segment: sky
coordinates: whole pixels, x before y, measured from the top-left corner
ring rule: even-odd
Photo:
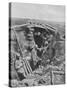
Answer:
[[[29,4],[25,3],[12,3],[11,10],[11,17],[16,18],[24,18],[37,19],[51,21],[64,22],[65,20],[65,6],[57,5],[53,5],[39,4],[33,4],[27,3]]]

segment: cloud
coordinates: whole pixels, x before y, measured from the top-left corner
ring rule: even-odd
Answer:
[[[27,4],[23,3],[12,3],[11,11],[12,15],[12,17],[21,18],[26,18],[39,19],[43,20],[56,21],[61,22],[65,21],[65,6],[55,5],[51,5],[37,4],[29,4],[25,3]]]

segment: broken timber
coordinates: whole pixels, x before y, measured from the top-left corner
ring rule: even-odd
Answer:
[[[29,63],[26,59],[23,58],[23,53],[21,52],[23,52],[21,48],[20,42],[19,41],[18,36],[15,30],[15,29],[12,30],[14,31],[17,41],[18,45],[20,50],[21,58],[23,61],[24,67],[23,67],[25,72],[24,76],[25,74],[25,78],[27,75],[32,73],[32,70]]]

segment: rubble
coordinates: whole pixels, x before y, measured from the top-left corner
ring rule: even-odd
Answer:
[[[61,48],[63,52],[64,50],[64,45],[61,45],[64,44],[64,40],[60,39],[60,34],[57,34],[58,30],[55,29],[48,25],[40,25],[40,24],[38,25],[33,23],[33,24],[30,22],[28,22],[28,24],[21,25],[17,27],[12,27],[11,32],[11,42],[10,40],[11,44],[11,60],[12,64],[11,65],[12,69],[10,70],[13,70],[13,68],[16,76],[16,78],[12,78],[14,74],[11,74],[11,85],[12,87],[29,86],[45,85],[49,85],[64,84],[65,82],[65,78],[64,80],[65,74],[65,65],[64,61],[65,63],[64,54],[66,53],[62,52],[61,53]],[[58,35],[58,39],[57,40],[56,35]],[[61,44],[58,44],[60,43],[61,41]],[[21,28],[20,30],[18,29]]]

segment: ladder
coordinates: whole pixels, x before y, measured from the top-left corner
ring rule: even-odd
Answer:
[[[25,77],[26,77],[33,72],[32,71],[32,70],[28,60],[24,58],[23,57],[23,53],[19,40],[19,38],[15,30],[15,29],[16,28],[12,29],[14,31],[16,38],[20,51],[21,59],[23,60],[23,64],[24,68],[23,66],[24,70],[24,73]]]

